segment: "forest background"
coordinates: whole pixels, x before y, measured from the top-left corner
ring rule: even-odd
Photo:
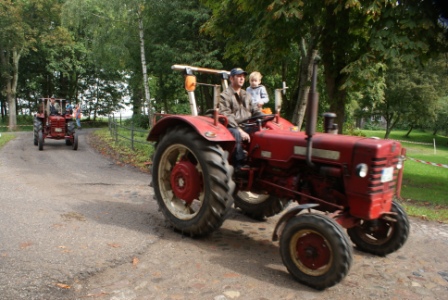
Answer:
[[[387,138],[393,128],[407,129],[421,128],[448,135],[448,62],[447,49],[448,3],[443,0],[318,0],[314,1],[262,0],[171,0],[0,0],[0,106],[1,118],[11,131],[17,128],[17,118],[31,118],[37,110],[38,99],[42,97],[56,97],[83,104],[84,114],[93,119],[111,114],[127,105],[132,107],[134,120],[144,127],[149,126],[153,112],[190,113],[188,99],[183,87],[182,74],[171,70],[173,63],[228,70],[238,65],[249,72],[256,70],[264,74],[263,81],[273,100],[273,92],[285,82],[289,88],[283,99],[283,115],[297,125],[302,126],[307,94],[310,87],[311,67],[316,56],[320,55],[319,74],[320,111],[336,112],[340,133],[351,133],[357,127],[371,128],[383,126]],[[209,87],[201,86],[197,94],[198,106],[211,109],[213,92]],[[210,75],[198,75],[198,81],[216,83],[218,79]],[[274,107],[272,99],[268,106]]]

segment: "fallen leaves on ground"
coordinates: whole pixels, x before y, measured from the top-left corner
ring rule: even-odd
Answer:
[[[107,245],[113,248],[119,248],[122,246],[120,244],[116,243],[108,243]]]
[[[56,283],[56,286],[63,289],[69,289],[72,287],[66,284],[60,283]]]
[[[31,246],[32,245],[34,244],[31,242],[25,242],[20,244],[20,249],[25,249]]]
[[[136,268],[138,263],[139,263],[139,259],[136,257],[134,257],[132,261],[132,264],[134,268]]]

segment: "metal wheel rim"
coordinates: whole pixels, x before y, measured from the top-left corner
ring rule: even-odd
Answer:
[[[389,222],[383,219],[378,220],[380,230],[375,231],[369,230],[369,226],[370,222],[365,222],[360,226],[356,228],[361,239],[366,242],[372,245],[381,245],[385,243],[391,239],[394,231],[394,229]],[[378,231],[382,230],[383,237],[375,236],[375,234],[382,233]]]
[[[323,275],[327,273],[331,267],[333,262],[333,256],[332,249],[327,239],[320,234],[316,231],[309,229],[304,229],[296,232],[293,236],[289,245],[291,258],[292,260],[300,271],[308,275],[313,276],[319,276]],[[328,256],[328,259],[326,260],[326,264],[320,267],[313,268],[308,266],[299,258],[298,253],[298,243],[300,243],[300,240],[308,235],[315,235],[321,238],[324,244],[313,248],[314,250],[321,251],[326,251],[326,253],[317,253],[323,256],[323,254]]]
[[[167,148],[161,156],[158,172],[158,180],[160,193],[166,207],[170,212],[173,215],[178,219],[183,220],[191,220],[198,214],[202,206],[204,199],[204,193],[203,188],[198,197],[189,204],[185,201],[176,197],[173,192],[173,189],[171,185],[171,171],[175,165],[180,159],[183,156],[187,155],[192,156],[198,161],[198,159],[190,149],[184,145],[180,144],[173,144]],[[196,168],[201,175],[202,181],[204,181],[202,169],[199,163],[196,164]]]

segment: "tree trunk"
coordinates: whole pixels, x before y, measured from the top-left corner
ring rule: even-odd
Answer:
[[[299,79],[299,93],[293,117],[293,123],[297,125],[299,129],[302,127],[303,121],[305,117],[306,109],[308,98],[307,96],[309,92],[311,81],[313,67],[314,61],[318,53],[315,49],[316,49],[321,36],[323,28],[320,26],[314,26],[311,31],[311,37],[308,41],[308,47],[307,47],[305,39],[302,38],[301,41],[300,49],[302,56]]]
[[[410,134],[413,129],[414,125],[415,124],[411,124],[411,125],[408,131],[405,135],[405,137],[409,137]]]
[[[313,68],[314,60],[317,55],[317,51],[312,48],[306,48],[306,42],[302,37],[301,42],[301,46],[302,58],[300,66],[299,85],[299,93],[298,97],[294,111],[293,118],[292,122],[297,125],[300,130],[302,126],[305,115],[307,105],[308,95],[310,88],[312,72]]]
[[[321,44],[321,52],[324,69],[326,87],[331,111],[336,113],[335,123],[338,124],[338,133],[343,133],[345,117],[345,111],[347,91],[342,88],[347,79],[347,75],[341,72],[349,62],[354,60],[350,56],[351,49],[347,46],[350,44],[346,42],[346,38],[350,36],[349,31],[351,17],[350,19],[349,9],[344,8],[336,14],[334,12],[339,4],[336,3],[325,6],[327,22],[322,35]]]
[[[148,83],[147,69],[145,53],[144,36],[143,20],[142,13],[138,7],[137,15],[138,19],[139,35],[140,41],[141,63],[142,65],[143,83],[145,94],[145,101],[148,105],[148,111],[149,125],[151,128],[152,124],[152,117],[153,119],[152,107],[150,99],[149,82]]]
[[[3,75],[3,79],[5,87],[6,101],[9,105],[9,131],[13,131],[17,129],[17,124],[16,99],[15,99],[17,87],[18,79],[18,70],[20,57],[21,55],[19,50],[13,49],[11,52],[0,48],[0,59],[3,70],[11,70],[11,72]],[[11,57],[12,53],[12,61],[10,61]]]

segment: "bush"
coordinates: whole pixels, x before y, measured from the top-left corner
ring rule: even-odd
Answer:
[[[358,128],[351,124],[347,124],[345,127],[345,134],[353,136],[357,136],[366,137],[366,134],[362,132],[362,130]]]
[[[363,128],[367,130],[384,130],[384,129],[381,125],[381,124],[377,122],[373,122],[369,120],[370,121],[368,121],[364,124]]]
[[[144,115],[133,115],[132,118],[128,119],[125,120],[124,123],[125,126],[131,126],[133,123],[134,127],[145,129],[148,129],[149,127],[149,121],[148,116]]]

